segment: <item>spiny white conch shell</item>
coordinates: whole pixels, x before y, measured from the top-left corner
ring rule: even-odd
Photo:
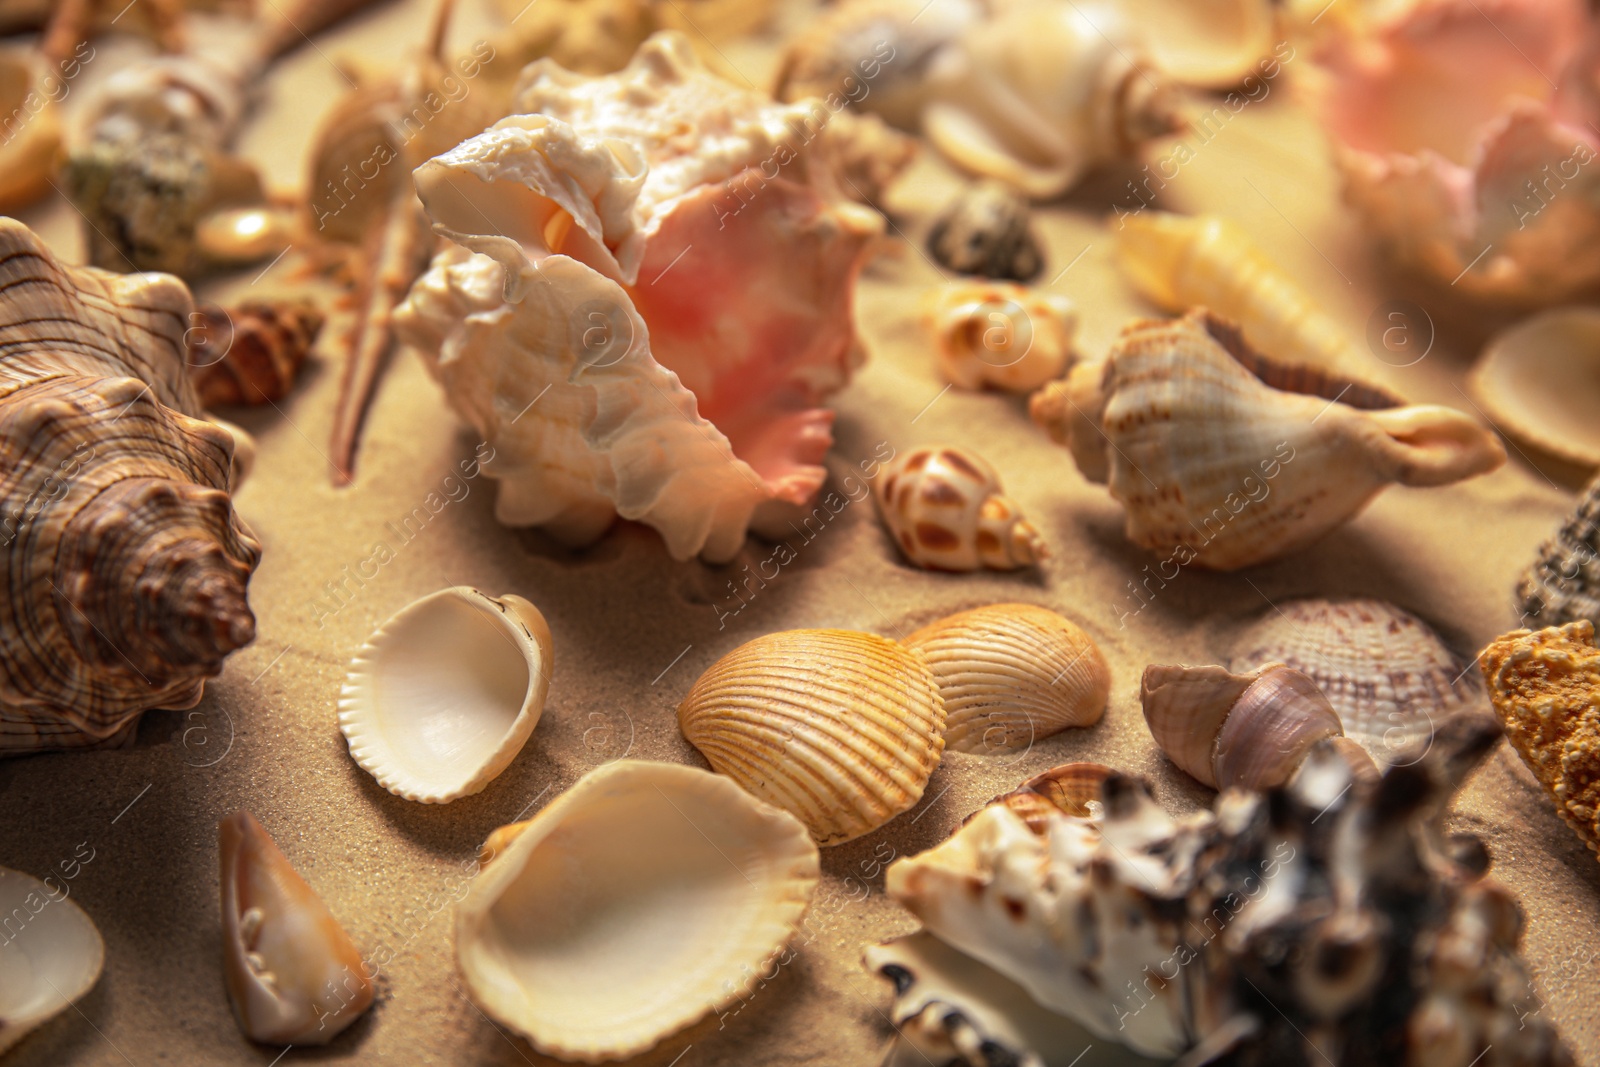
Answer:
[[[512,762],[534,730],[544,707],[553,665],[553,644],[548,624],[534,604],[512,594],[494,598],[470,587],[457,585],[421,598],[389,618],[368,640],[353,659],[339,701],[338,720],[353,759],[391,793],[422,803],[445,803],[480,791]]]
[[[1375,778],[1378,771],[1371,757],[1355,743],[1344,739],[1341,719],[1310,677],[1281,663],[1271,663],[1245,674],[1234,674],[1219,666],[1148,666],[1143,674],[1140,694],[1145,720],[1160,749],[1179,767],[1203,783],[1217,789],[1240,788],[1260,790],[1285,784],[1301,766],[1313,744],[1332,738],[1356,768]]]
[[[243,809],[219,822],[224,978],[239,1027],[250,1039],[271,1044],[322,1045],[332,1040],[369,1007],[375,994],[361,953],[315,891],[298,874],[261,824]]]
[[[50,191],[50,182],[61,141],[62,128],[57,98],[63,84],[56,75],[46,70],[38,54],[8,49],[0,54],[0,115],[6,116],[4,144],[0,144],[0,212],[13,212],[31,203]]]
[[[1177,564],[1232,570],[1284,557],[1313,543],[1356,514],[1387,485],[1440,486],[1491,471],[1504,463],[1505,452],[1492,432],[1461,412],[1438,406],[1406,406],[1392,393],[1305,367],[1284,367],[1254,352],[1232,328],[1199,307],[1177,321],[1135,321],[1126,327],[1104,361],[1078,363],[1064,380],[1035,393],[1029,406],[1033,419],[1070,450],[1086,479],[1104,484],[1127,511],[1125,533],[1135,544],[1167,555]]]
[[[1313,365],[1328,371],[1352,372],[1358,362],[1340,326],[1291,278],[1261,250],[1237,224],[1220,216],[1187,216],[1149,210],[1125,215],[1112,225],[1119,268],[1141,294],[1167,312],[1181,313],[1199,305],[1236,324],[1252,347],[1282,362]]]
[[[644,1052],[668,1035],[745,996],[798,930],[819,881],[819,851],[796,818],[752,797],[727,778],[674,764],[617,760],[590,772],[531,819],[474,879],[456,910],[456,956],[468,992],[485,1014],[528,1038],[543,1053],[588,1064]]]
[[[68,896],[70,892],[58,878],[55,885],[19,871],[0,866],[0,915],[6,916],[0,943],[0,1055],[90,991],[101,976],[105,952],[103,940],[92,919]]]
[[[1600,467],[1600,422],[1593,415],[1600,406],[1600,310],[1585,305],[1546,310],[1491,338],[1468,379],[1468,387],[1488,418],[1502,430],[1564,460],[1587,467]]]
[[[417,283],[396,315],[396,334],[420,353],[456,408],[495,449],[483,471],[501,482],[495,515],[509,525],[538,525],[573,545],[593,542],[619,515],[657,528],[673,557],[726,561],[739,549],[752,522],[770,521],[813,498],[824,480],[833,414],[820,403],[845,383],[859,360],[850,315],[854,279],[870,238],[881,232],[882,217],[858,204],[827,203],[811,181],[806,143],[821,104],[778,106],[707,72],[681,35],[662,32],[645,43],[624,72],[591,80],[542,61],[527,68],[514,105],[518,113],[417,169],[417,188],[437,231],[455,242]]]
[[[750,641],[724,656],[703,673],[677,708],[681,733],[714,767],[756,796],[798,816],[821,846],[839,844],[872,831],[917,803],[944,748],[945,711],[936,682],[921,653],[876,635],[844,630],[796,630],[772,634]]]
[[[981,569],[1010,570],[1033,565],[1048,554],[1040,533],[1025,519],[1017,505],[1002,493],[998,475],[987,462],[969,450],[947,445],[914,449],[896,456],[874,483],[874,493],[882,518],[897,546],[909,561],[926,569],[961,572]]]
[[[187,372],[185,335],[194,306],[188,289],[174,277],[154,274],[122,275],[65,266],[20,222],[0,218],[0,521],[0,756],[31,750],[113,745],[130,739],[140,713],[152,707],[187,708],[199,701],[205,679],[220,672],[226,655],[253,640],[255,629],[245,590],[261,549],[230,505],[236,442],[230,432],[206,420]]]
[[[1469,660],[1455,654],[1425,621],[1391,603],[1368,599],[1299,599],[1280,602],[1231,641],[1230,669],[1247,673],[1268,663],[1282,663],[1307,676],[1336,711],[1345,734],[1366,750],[1380,766],[1413,761],[1447,720],[1484,707],[1481,678]]]
[[[1072,354],[1072,341],[1079,321],[1074,304],[1065,296],[1006,283],[961,281],[944,284],[935,294],[928,317],[933,333],[940,370],[946,379],[960,388],[975,390],[988,386],[1010,392],[1029,392],[1060,376]]]
[[[1414,5],[1369,32],[1334,37],[1317,53],[1320,124],[1328,131],[1344,181],[1344,196],[1393,256],[1454,292],[1524,304],[1557,302],[1600,281],[1599,135],[1600,51],[1591,46],[1591,14],[1583,0],[1436,0]]]
[[[946,711],[945,746],[954,751],[990,753],[1028,749],[1035,741],[1065,729],[1092,725],[1103,716],[1110,689],[1110,671],[1103,655],[1091,637],[1070,620],[1046,608],[1022,603],[1003,603],[962,611],[921,628],[904,639],[905,646],[922,652],[937,682]]]
[[[1586,487],[1573,511],[1557,530],[1540,547],[1534,561],[1524,573],[1516,588],[1516,606],[1520,612],[1519,621],[1533,621],[1542,627],[1587,619],[1600,625],[1600,476]]]

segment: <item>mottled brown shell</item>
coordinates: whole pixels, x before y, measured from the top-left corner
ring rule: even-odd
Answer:
[[[885,467],[874,487],[881,517],[899,549],[911,563],[929,569],[961,572],[982,569],[1010,570],[1032,565],[1047,554],[1041,535],[1022,515],[1020,508],[1002,493],[997,473],[987,462],[968,450],[947,446],[919,448],[903,453]]]
[[[228,308],[208,304],[196,309],[193,325],[186,335],[193,381],[203,403],[208,407],[223,405],[255,405],[278,401],[287,396],[323,324],[324,316],[318,308],[301,301],[247,302]]]
[[[996,181],[981,181],[964,190],[935,222],[928,236],[928,249],[938,263],[955,273],[1022,282],[1032,281],[1042,271],[1044,263],[1042,248],[1032,230],[1029,201],[1006,184]]]

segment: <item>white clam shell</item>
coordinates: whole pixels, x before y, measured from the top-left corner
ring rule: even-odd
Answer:
[[[103,968],[105,951],[102,938],[89,916],[63,893],[62,883],[52,885],[21,872],[0,866],[0,915],[7,917],[0,931],[0,1054],[94,988]]]
[[[1566,306],[1530,317],[1491,339],[1467,381],[1476,401],[1498,428],[1564,460],[1589,467],[1600,467],[1600,422],[1594,415],[1600,407],[1600,308]]]
[[[752,797],[728,778],[680,765],[621,759],[591,772],[535,816],[474,880],[457,909],[455,950],[467,990],[487,1015],[527,1037],[540,1051],[591,1064],[644,1052],[662,1038],[744,997],[799,927],[819,880],[819,853],[799,820]]]
[[[553,664],[553,644],[547,623],[534,605],[517,596],[491,597],[471,587],[457,586],[424,597],[395,614],[375,632],[353,659],[339,702],[338,722],[356,762],[390,792],[422,803],[443,803],[480,791],[510,764],[531,734],[542,712]]]

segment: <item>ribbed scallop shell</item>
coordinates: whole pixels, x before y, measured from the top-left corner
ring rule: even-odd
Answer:
[[[93,989],[103,970],[105,949],[101,935],[90,917],[70,898],[71,883],[57,876],[42,881],[25,873],[0,866],[0,915],[5,917],[0,932],[0,1055]]]
[[[729,776],[756,796],[798,816],[820,845],[834,845],[868,833],[916,804],[944,748],[945,711],[935,680],[920,654],[884,637],[844,630],[794,630],[758,637],[724,656],[703,673],[678,708],[679,729],[718,771]]]
[[[1537,557],[1520,580],[1516,592],[1519,622],[1532,622],[1548,626],[1586,619],[1600,624],[1600,477],[1587,486],[1572,514],[1539,549]]]
[[[697,1020],[748,995],[799,928],[819,880],[818,848],[795,817],[757,800],[725,777],[674,764],[618,760],[592,771],[527,822],[474,879],[456,910],[456,956],[467,991],[485,1014],[528,1038],[543,1053],[587,1063],[631,1057]]]
[[[471,587],[450,587],[413,602],[386,621],[354,656],[339,701],[338,722],[356,762],[390,792],[421,803],[445,803],[480,791],[512,762],[541,717],[553,666],[553,645],[547,622],[535,606],[518,596],[491,597]]]
[[[1483,706],[1482,680],[1470,662],[1456,655],[1424,621],[1392,604],[1374,599],[1306,599],[1281,602],[1231,642],[1231,669],[1242,673],[1269,662],[1281,662],[1311,677],[1338,714],[1346,734],[1367,750],[1381,766],[1413,759],[1446,719]]]
[[[962,572],[983,569],[1009,570],[1029,566],[1048,554],[1041,536],[1013,501],[1004,495],[995,468],[970,450],[947,446],[914,449],[895,456],[874,483],[874,495],[882,518],[901,553],[911,562],[926,569]]]
[[[1110,671],[1103,655],[1090,636],[1071,620],[1043,607],[1008,602],[963,611],[923,627],[905,639],[906,645],[923,653],[937,683],[946,710],[945,743],[950,750],[983,753],[1008,752],[1030,747],[1035,741],[1065,729],[1092,725],[1103,716],[1110,689]]]

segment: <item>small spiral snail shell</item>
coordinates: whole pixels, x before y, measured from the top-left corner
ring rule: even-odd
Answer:
[[[941,265],[957,273],[1026,283],[1039,275],[1044,265],[1042,249],[1032,230],[1028,200],[1000,181],[983,181],[973,185],[956,198],[930,229],[928,244],[930,252]]]
[[[982,569],[1009,570],[1030,566],[1048,554],[1038,530],[1024,519],[1017,505],[1002,494],[998,475],[988,463],[968,450],[947,446],[910,449],[888,465],[874,487],[882,518],[898,547],[910,562],[927,569],[961,572]]]
[[[286,398],[323,324],[324,314],[309,303],[298,301],[253,301],[226,308],[209,304],[198,307],[186,336],[192,379],[201,400],[208,408],[220,405],[260,405]]]
[[[934,297],[930,316],[942,376],[960,388],[974,390],[991,387],[1014,393],[1030,392],[1061,376],[1069,361],[1078,317],[1072,302],[1061,295],[1005,283],[963,281],[946,284]]]

